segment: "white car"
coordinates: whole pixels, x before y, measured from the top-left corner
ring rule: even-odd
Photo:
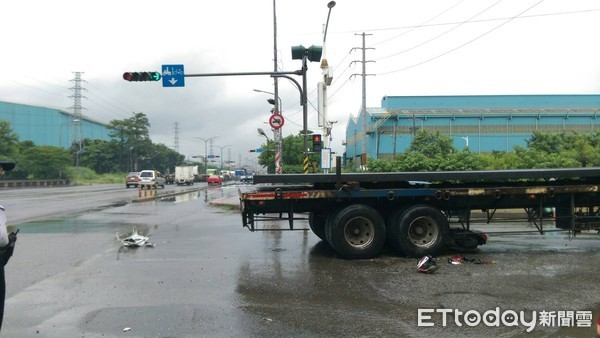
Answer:
[[[142,170],[139,174],[139,184],[141,187],[148,186],[158,187],[159,186],[162,188],[166,187],[165,186],[165,178],[161,176],[160,172],[152,170]]]

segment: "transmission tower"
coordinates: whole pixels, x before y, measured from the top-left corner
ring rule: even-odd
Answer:
[[[366,74],[366,63],[375,61],[366,61],[366,50],[375,48],[366,48],[366,36],[371,34],[367,34],[363,32],[362,34],[362,47],[356,47],[352,49],[362,49],[362,61],[354,61],[351,63],[358,62],[362,63],[362,74],[354,74],[351,76],[362,76],[362,96],[361,113],[363,116],[363,143],[361,161],[361,167],[362,169],[366,168],[367,154],[367,120],[366,116],[367,112],[366,107],[366,76],[375,74]]]
[[[83,117],[82,112],[83,108],[81,102],[82,98],[87,98],[80,93],[86,88],[82,88],[81,83],[86,82],[81,79],[82,72],[72,72],[75,76],[73,80],[69,80],[74,83],[73,87],[69,88],[74,94],[68,97],[73,99],[73,106],[69,108],[73,110],[73,117],[70,122],[71,128],[71,133],[72,137],[71,144],[77,143],[81,152],[82,148],[82,144],[83,136],[82,131]]]
[[[174,129],[174,150],[179,153],[179,122],[175,122]]]

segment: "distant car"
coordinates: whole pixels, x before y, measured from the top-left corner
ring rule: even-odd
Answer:
[[[242,176],[240,179],[241,182],[246,183],[252,183],[253,181],[253,175],[245,175],[247,176]]]
[[[217,185],[221,185],[222,184],[222,180],[219,176],[215,175],[212,175],[208,177],[207,180],[208,185],[217,184]]]
[[[139,185],[142,186],[151,186],[156,187],[161,186],[159,187],[164,188],[166,183],[165,178],[161,176],[160,172],[152,170],[142,170],[139,175],[140,180],[139,181]]]
[[[126,188],[130,188],[131,186],[136,187],[138,186],[140,178],[139,177],[139,172],[129,172],[125,179],[126,181]]]

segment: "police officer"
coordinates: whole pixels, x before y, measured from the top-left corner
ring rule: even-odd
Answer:
[[[6,292],[4,268],[13,253],[17,237],[16,232],[12,232],[8,235],[6,223],[6,216],[4,208],[0,206],[0,331],[1,329],[4,310],[5,292]],[[0,160],[0,176],[4,175],[5,172],[11,170],[15,167],[15,163],[2,160]]]

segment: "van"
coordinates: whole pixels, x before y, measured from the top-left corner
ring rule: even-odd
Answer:
[[[148,186],[152,186],[155,188],[159,186],[162,188],[166,187],[165,186],[165,178],[161,176],[160,172],[153,170],[142,170],[139,174],[139,184],[141,187]]]

